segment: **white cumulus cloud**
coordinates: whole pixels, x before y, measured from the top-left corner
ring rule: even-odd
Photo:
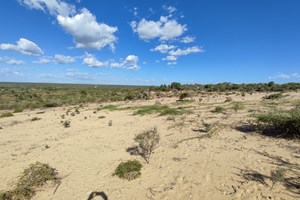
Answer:
[[[60,54],[56,54],[54,57],[56,63],[61,64],[70,64],[75,62],[76,60],[74,57],[62,55]]]
[[[180,41],[183,43],[190,43],[194,42],[196,38],[195,37],[187,36],[185,37],[183,37]]]
[[[176,48],[177,47],[173,45],[161,44],[157,46],[153,49],[150,50],[153,51],[158,51],[162,53],[167,53],[168,51]]]
[[[186,25],[179,24],[176,20],[163,16],[161,16],[159,21],[155,21],[149,20],[149,21],[143,18],[140,22],[132,21],[130,25],[131,25],[132,30],[138,34],[140,38],[144,40],[148,40],[156,38],[158,38],[161,40],[171,40],[176,38],[180,36],[187,30]]]
[[[115,42],[117,41],[117,37],[114,35],[118,28],[110,26],[104,23],[98,23],[95,16],[87,9],[83,8],[80,13],[75,15],[71,17],[59,15],[57,17],[58,22],[63,29],[68,33],[72,35],[77,48],[91,49],[95,49],[99,50],[108,45],[113,51],[115,48]]]
[[[0,62],[2,62],[7,64],[16,65],[25,64],[25,62],[21,60],[18,60],[14,58],[6,57],[0,57]]]
[[[191,53],[204,52],[204,51],[201,47],[195,46],[191,47],[189,47],[185,49],[179,49],[179,48],[176,50],[172,50],[168,53],[172,56],[181,56],[191,54]]]
[[[48,64],[52,62],[52,60],[48,58],[44,57],[40,57],[39,60],[35,61],[32,62],[35,64]]]
[[[83,60],[83,64],[88,65],[90,67],[104,67],[109,65],[109,62],[105,61],[106,62],[102,62],[97,59],[95,55],[87,53],[85,53]]]
[[[44,53],[40,47],[33,42],[24,38],[20,38],[17,42],[17,44],[0,44],[0,49],[3,50],[11,50],[19,52],[23,54],[30,55],[38,56],[44,54]]]
[[[138,56],[134,55],[128,55],[126,58],[126,59],[119,63],[117,62],[111,62],[110,66],[116,68],[123,68],[131,70],[137,70],[141,68],[138,64],[138,60],[139,60]]]
[[[168,56],[162,60],[175,61],[177,60],[177,57],[175,56],[169,55],[171,56]]]
[[[75,6],[71,4],[69,4],[63,1],[59,0],[19,0],[19,2],[23,5],[27,6],[28,8],[33,9],[41,10],[45,12],[49,12],[50,14],[55,16],[59,15],[64,16],[69,16],[75,14],[76,10]]]

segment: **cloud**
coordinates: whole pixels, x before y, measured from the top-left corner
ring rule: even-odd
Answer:
[[[183,38],[180,40],[182,43],[190,43],[194,42],[196,38],[195,37],[187,36]]]
[[[185,49],[179,49],[179,48],[176,50],[172,50],[168,53],[172,56],[181,56],[191,54],[191,53],[204,52],[204,51],[201,47],[195,46],[191,47],[189,47]]]
[[[278,73],[278,74],[268,77],[270,79],[287,79],[296,78],[300,78],[300,74],[298,73],[287,74],[285,73]]]
[[[21,5],[25,5],[27,7],[31,9],[42,10],[43,12],[47,12],[55,16],[59,15],[64,16],[69,16],[75,14],[76,10],[75,6],[67,3],[63,1],[59,0],[19,0],[19,2]]]
[[[161,7],[166,10],[166,12],[167,10],[170,16],[176,11],[178,10],[174,7],[172,6],[168,6],[164,5]]]
[[[52,60],[48,58],[42,57],[40,57],[38,61],[33,61],[34,64],[47,64],[51,63]]]
[[[104,67],[109,65],[109,62],[105,61],[107,62],[102,62],[98,60],[95,56],[95,55],[87,53],[85,53],[83,61],[83,64],[88,65],[90,67]]]
[[[77,80],[95,80],[95,76],[92,75],[92,74],[85,72],[81,72],[75,69],[68,69],[65,75],[66,77],[71,78]]]
[[[12,65],[16,65],[25,64],[25,62],[21,60],[16,60],[15,58],[5,57],[0,57],[0,64],[1,62]]]
[[[141,68],[138,64],[138,60],[139,60],[138,56],[134,55],[128,55],[125,60],[119,63],[116,62],[112,62],[110,65],[111,67],[116,68],[123,68],[131,70],[137,70]]]
[[[57,17],[58,22],[63,29],[68,33],[72,35],[77,48],[91,49],[95,49],[99,50],[108,45],[113,51],[115,48],[115,42],[117,41],[117,37],[114,35],[118,28],[110,26],[104,23],[97,23],[95,15],[91,14],[89,10],[83,8],[80,13],[70,17],[59,15]]]
[[[56,54],[54,57],[56,63],[61,64],[70,64],[75,62],[76,60],[74,57],[62,55],[60,54]]]
[[[0,44],[0,49],[3,50],[11,50],[19,52],[23,54],[30,55],[38,56],[44,54],[40,47],[33,42],[24,38],[20,38],[17,42],[17,44],[16,45],[12,44]]]
[[[161,44],[157,46],[153,49],[150,50],[153,51],[158,51],[162,53],[167,53],[168,51],[176,48],[176,46],[172,45]]]
[[[167,65],[176,65],[178,63],[176,62],[168,62]]]
[[[8,78],[16,77],[20,77],[24,76],[23,72],[22,74],[19,69],[5,68],[0,68],[0,76],[3,77],[10,77]]]
[[[140,38],[144,40],[148,40],[156,38],[159,38],[159,40],[171,40],[176,38],[180,36],[187,30],[186,25],[182,25],[177,22],[176,20],[170,19],[168,18],[170,17],[161,16],[159,21],[153,21],[151,20],[149,21],[143,18],[140,22],[132,21],[130,24],[133,31],[138,34]]]
[[[174,61],[178,60],[177,59],[177,57],[175,56],[170,55],[172,56],[168,56],[165,58],[163,58],[163,60]]]

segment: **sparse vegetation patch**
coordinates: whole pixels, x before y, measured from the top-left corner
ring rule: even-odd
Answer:
[[[137,178],[140,177],[141,173],[142,164],[138,161],[136,160],[132,160],[134,161],[129,161],[119,164],[114,173],[113,172],[113,176],[118,176],[118,177],[123,179],[132,180]]]
[[[28,200],[32,198],[35,194],[37,188],[46,184],[46,183],[50,181],[54,183],[56,183],[60,182],[60,178],[58,176],[56,169],[51,167],[47,164],[36,162],[35,164],[31,164],[29,167],[24,170],[15,187],[15,188],[9,191],[4,191],[0,193],[0,200]]]

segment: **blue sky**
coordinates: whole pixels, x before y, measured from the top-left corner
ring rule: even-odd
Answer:
[[[116,84],[139,85],[153,85],[168,84],[174,81],[184,83],[217,83],[222,82],[245,83],[266,82],[273,81],[277,83],[300,82],[300,0],[292,0],[176,0],[155,1],[151,0],[111,0],[107,1],[85,0],[1,0],[0,5],[0,82],[39,82],[62,83]]]

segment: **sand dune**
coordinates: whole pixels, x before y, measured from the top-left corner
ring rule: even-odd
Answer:
[[[132,115],[133,109],[111,111],[107,110],[101,110],[94,113],[100,105],[96,104],[83,105],[78,115],[61,117],[69,107],[63,107],[52,109],[25,111],[14,116],[0,119],[0,147],[0,187],[3,191],[13,187],[19,175],[28,165],[37,161],[47,163],[56,168],[62,178],[62,182],[54,193],[56,186],[49,184],[37,192],[33,199],[37,200],[44,199],[73,199],[84,200],[88,198],[92,192],[98,192],[98,196],[92,199],[102,199],[103,193],[110,199],[196,199],[300,199],[299,177],[300,173],[300,145],[298,141],[289,140],[267,137],[250,132],[243,132],[235,129],[235,125],[249,121],[249,109],[267,109],[261,105],[261,98],[265,93],[249,95],[245,97],[232,95],[232,100],[244,102],[246,108],[237,112],[229,111],[225,114],[209,112],[217,105],[229,105],[224,102],[226,95],[218,95],[202,96],[202,101],[198,102],[199,96],[192,102],[181,105],[191,109],[194,113],[177,116],[173,119],[155,114],[142,116]],[[161,141],[148,164],[139,156],[129,154],[125,149],[134,145],[133,139],[136,134],[151,127],[156,127],[161,137]],[[141,177],[131,181],[123,180],[111,175],[120,162],[133,159],[139,160],[143,165]],[[178,106],[174,97],[156,100],[117,103],[116,105],[127,106],[153,105],[156,101],[173,106]],[[283,183],[276,183],[272,189],[272,182],[269,177],[271,172],[279,167],[287,169],[287,181]],[[212,136],[199,139],[188,139],[206,134],[200,125],[203,121],[216,124],[217,130]],[[70,128],[64,128],[61,120],[70,120]],[[289,99],[299,99],[299,94],[290,92]],[[35,121],[30,121],[34,116],[42,119]],[[112,119],[112,126],[107,125]],[[293,177],[298,177],[298,179],[288,179]],[[36,114],[41,111],[45,113]]]

